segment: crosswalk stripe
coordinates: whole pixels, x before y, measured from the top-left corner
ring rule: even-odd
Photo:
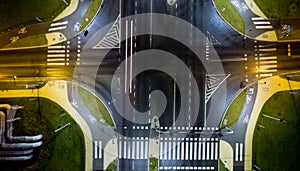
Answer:
[[[253,17],[251,18],[253,21],[260,20],[267,20],[265,18],[261,17]]]
[[[48,50],[48,53],[65,53],[67,51],[63,50]]]
[[[140,141],[141,145],[140,151],[141,151],[140,155],[140,159],[144,159],[144,148],[145,150],[144,145],[144,141],[142,141],[144,140]]]
[[[273,60],[277,59],[277,56],[270,56],[266,57],[259,57],[259,60]]]
[[[165,161],[167,158],[167,142],[165,140],[164,145],[164,153],[163,153]]]
[[[197,148],[197,142],[195,142],[194,145],[194,160],[197,160],[197,152],[196,154]]]
[[[127,145],[126,143],[127,143],[125,139],[124,141],[123,145],[124,143],[123,154],[123,158],[126,159],[127,157],[127,147],[126,149]]]
[[[198,160],[201,160],[201,142],[198,142]]]
[[[277,50],[277,48],[265,48],[263,49],[259,49],[259,51],[264,52],[278,51]]]
[[[68,23],[68,21],[62,21],[64,22],[59,22],[53,23],[49,26],[53,27],[63,25],[69,24]]]
[[[207,143],[203,142],[202,145],[202,160],[203,160],[207,159],[205,157],[205,148],[206,150],[205,145]]]
[[[133,139],[132,146],[132,158],[136,158],[135,155],[136,154],[135,151],[137,147],[135,145],[135,141]]]
[[[140,159],[140,148],[139,147],[140,143],[139,139],[137,139],[136,146],[137,146],[136,151],[136,159]]]
[[[98,159],[99,157],[101,160],[102,156],[102,141],[98,141],[99,145],[98,147],[99,153]]]
[[[190,150],[189,154],[190,152],[189,160],[193,160],[193,151],[194,153],[193,148],[193,142],[190,142]]]
[[[131,157],[131,146],[132,142],[130,141],[126,142],[128,143],[127,147],[129,147],[125,149],[127,149],[127,158],[130,159]]]
[[[64,63],[47,63],[47,65],[52,66],[56,65],[61,66],[66,64]]]
[[[98,141],[95,141],[94,144],[94,158],[97,159],[98,157],[98,149],[97,151],[98,147]]]
[[[277,61],[259,61],[260,64],[273,64],[277,63]]]
[[[184,160],[184,142],[181,142],[181,160]]]
[[[270,77],[274,75],[271,73],[267,73],[269,74],[260,74],[260,77]]]
[[[177,146],[176,148],[176,143],[177,142],[173,141],[172,152],[172,159],[175,160],[176,156],[176,150]]]
[[[244,144],[240,143],[240,161],[243,161],[243,145]]]
[[[119,157],[121,160],[122,156],[122,142],[123,141],[119,140]]]
[[[59,30],[63,30],[67,28],[67,26],[62,26],[58,27],[55,27],[51,28],[50,27],[48,31],[50,32]]]
[[[256,25],[260,25],[267,24],[272,24],[268,21],[254,21],[256,22],[252,22]]]
[[[210,155],[211,158],[209,159],[214,160],[214,150],[213,146],[214,148],[214,144],[215,143],[211,142],[211,157]]]
[[[145,157],[143,158],[148,159],[148,141],[145,141]]]
[[[238,161],[239,148],[239,144],[237,143],[235,143],[235,161]]]
[[[264,69],[273,68],[277,68],[277,65],[260,65],[259,68]]]
[[[63,45],[55,45],[51,46],[48,46],[48,49],[65,49],[65,46]]]
[[[260,26],[261,25],[256,25],[255,28],[258,29],[271,29],[274,28],[270,25]]]
[[[51,58],[46,60],[48,61],[46,62],[50,62],[61,61],[65,61],[65,59],[63,58]]]
[[[169,142],[168,155],[168,160],[171,160],[171,154],[172,142],[170,140]]]
[[[219,159],[218,158],[218,143],[216,141],[215,146],[215,160]]]
[[[210,144],[211,143],[207,142],[207,149],[206,153],[207,155],[206,159],[209,160],[210,158],[210,152],[209,154],[210,148]]]
[[[185,142],[185,160],[188,160],[188,142]]]
[[[47,54],[47,57],[65,57],[65,54]]]

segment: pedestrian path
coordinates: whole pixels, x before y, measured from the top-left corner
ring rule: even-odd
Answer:
[[[275,43],[262,44],[258,44],[256,41],[255,49],[256,53],[255,54],[256,72],[256,77],[259,79],[267,77],[270,77],[277,72],[277,58],[276,51],[277,53],[277,48]]]

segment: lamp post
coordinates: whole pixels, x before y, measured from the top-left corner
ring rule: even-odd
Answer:
[[[14,84],[16,85],[15,79],[16,81],[17,76],[13,76]]]

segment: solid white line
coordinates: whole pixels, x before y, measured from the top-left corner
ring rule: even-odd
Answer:
[[[65,57],[65,54],[47,54],[47,57]]]
[[[169,142],[168,155],[168,160],[171,160],[171,154],[172,142],[170,140]]]
[[[65,61],[65,59],[63,58],[49,58],[48,57],[47,62],[63,61]]]
[[[270,56],[266,57],[259,57],[259,60],[270,60],[277,59],[277,56]]]
[[[48,50],[48,53],[65,53],[65,50]]]
[[[197,160],[197,152],[196,154],[197,148],[197,142],[198,141],[194,142],[194,160]]]
[[[124,25],[126,25],[125,30],[125,93],[127,93],[127,73],[128,75],[127,70],[128,65],[127,62],[127,57],[128,51],[127,53],[128,49],[127,51],[128,45],[128,39],[127,41],[128,37],[128,20],[126,20],[126,24]]]
[[[139,159],[144,159],[144,149],[145,151],[144,142],[146,142],[142,140],[140,143],[141,145],[140,152],[141,150],[141,158]]]
[[[277,65],[260,65],[259,68],[264,69],[273,68],[277,68]]]
[[[168,155],[167,151],[168,153],[168,143],[166,140],[164,143],[164,159],[167,160]]]
[[[264,49],[260,49],[258,50],[264,52],[277,51],[277,48],[266,48]]]
[[[130,85],[129,83],[130,87],[130,93],[132,93],[132,79],[133,75],[132,75],[133,73],[132,72],[133,68],[132,70],[133,66],[133,20],[131,20],[131,32],[130,47],[130,81],[129,79],[130,83],[129,81]]]
[[[135,159],[135,153],[136,155],[135,151],[136,147],[135,144],[135,140],[133,138],[132,145],[132,158]]]
[[[61,66],[66,64],[64,63],[47,63],[47,65],[52,66],[57,65]]]
[[[193,152],[194,154],[193,147],[193,142],[190,142],[190,147],[189,154],[190,152],[189,160],[193,160]]]
[[[124,138],[124,143],[123,154],[123,158],[126,159],[127,157],[127,149],[126,140]]]
[[[67,26],[62,26],[58,27],[55,27],[51,28],[50,27],[48,31],[50,32],[58,30],[63,30],[67,28]]]
[[[173,153],[172,158],[174,161],[176,157],[176,142],[174,140],[172,148],[172,155]]]
[[[198,160],[201,160],[201,142],[199,140],[198,145]]]
[[[101,160],[102,156],[102,141],[99,141],[99,148],[98,146],[99,152],[99,157]]]
[[[207,143],[203,142],[202,143],[203,147],[202,145],[202,160],[205,160],[205,148],[206,150],[205,145]]]
[[[206,151],[207,156],[206,159],[209,160],[210,158],[210,152],[209,154],[210,148],[210,144],[211,143],[207,142],[207,153]]]
[[[258,21],[256,22],[252,22],[256,25],[260,25],[267,24],[272,24],[268,21]]]
[[[262,20],[267,20],[265,18],[261,17],[253,17],[251,18],[253,21]]]
[[[145,159],[148,159],[148,141],[145,141]]]
[[[59,45],[55,46],[48,46],[48,49],[65,49],[65,46],[63,45]]]
[[[274,75],[271,73],[269,74],[261,74],[258,76],[263,77],[270,77]]]
[[[98,157],[98,141],[94,141],[94,158],[97,159]]]
[[[64,25],[68,24],[68,21],[62,21],[64,22],[59,22],[53,23],[49,26],[53,27],[56,26]]]
[[[188,155],[189,149],[188,151],[189,146],[188,148],[189,145],[188,142],[185,142],[185,160],[188,160]]]
[[[181,160],[184,160],[184,142],[181,142]]]
[[[214,144],[215,143],[211,142],[211,160],[214,160]]]
[[[215,145],[215,160],[219,159],[218,158],[218,142],[216,142]]]
[[[235,144],[235,161],[238,161],[239,147],[238,145],[240,144],[236,143]]]
[[[255,26],[256,29],[273,29],[273,27],[269,25],[265,25],[267,26]]]
[[[276,64],[278,62],[276,61],[261,61],[258,63],[263,64]]]
[[[244,144],[240,143],[240,161],[243,161],[243,145]]]
[[[140,145],[140,142],[138,137],[136,144],[136,159],[140,159],[140,147],[139,149]]]

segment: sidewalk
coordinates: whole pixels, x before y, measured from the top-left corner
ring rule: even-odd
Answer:
[[[53,20],[54,21],[56,21],[66,17],[70,15],[75,12],[78,6],[79,0],[71,0],[71,1],[68,7]]]
[[[276,76],[264,79],[263,79],[258,82],[258,90],[256,99],[253,108],[247,129],[245,143],[245,170],[251,170],[252,168],[252,143],[256,122],[259,116],[259,114],[263,106],[270,97],[276,93],[282,91],[290,90],[290,88],[287,79],[279,77],[280,76]],[[300,89],[300,82],[293,81],[289,80],[290,84],[293,89],[297,89],[296,88]],[[262,84],[260,83],[266,82],[266,84]]]
[[[85,171],[89,171],[93,169],[93,165],[92,164],[93,160],[92,139],[91,132],[88,126],[77,111],[73,108],[73,106],[69,103],[67,91],[67,82],[65,81],[50,81],[42,88],[38,90],[36,89],[22,90],[18,90],[0,91],[0,97],[3,98],[24,97],[35,97],[39,94],[40,97],[43,97],[51,100],[55,102],[65,109],[72,117],[80,127],[83,132],[84,136],[85,146],[85,154],[86,158],[85,165]]]

